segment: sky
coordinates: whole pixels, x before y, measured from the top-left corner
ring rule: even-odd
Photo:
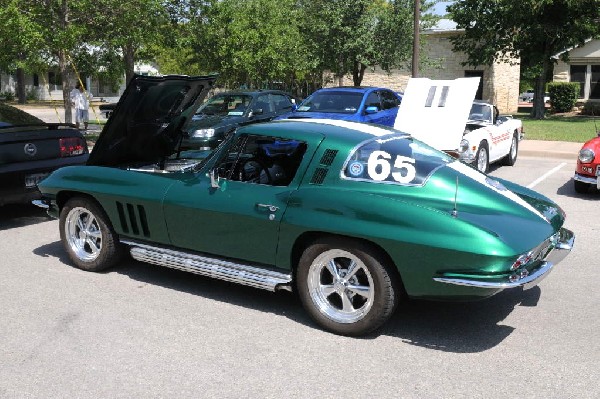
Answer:
[[[441,15],[445,15],[446,13],[446,6],[452,3],[454,1],[442,1],[434,6],[433,9],[432,8],[434,14]]]

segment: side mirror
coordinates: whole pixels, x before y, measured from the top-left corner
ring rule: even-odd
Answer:
[[[373,114],[379,112],[379,108],[376,106],[368,106],[367,108],[366,106],[365,113],[368,114]]]
[[[220,188],[219,182],[220,180],[219,176],[218,176],[216,168],[215,169],[211,169],[209,173],[211,184],[211,188]]]

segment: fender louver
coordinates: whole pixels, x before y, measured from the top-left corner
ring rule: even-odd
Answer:
[[[132,204],[123,204],[120,202],[116,202],[120,225],[124,233],[131,233],[135,235],[143,234],[143,236],[148,237],[150,236],[145,209],[143,206],[139,205],[135,206]]]

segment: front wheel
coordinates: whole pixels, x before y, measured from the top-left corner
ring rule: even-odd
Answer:
[[[504,164],[507,166],[512,166],[516,163],[518,150],[518,139],[516,134],[512,136],[511,146],[509,152],[504,159]]]
[[[122,256],[122,248],[106,214],[93,200],[86,198],[71,198],[63,207],[60,213],[59,225],[61,241],[70,258],[78,268],[88,271],[101,271],[115,264]]]
[[[574,188],[577,193],[582,194],[588,193],[589,189],[590,189],[590,185],[584,182],[576,180],[574,180]]]
[[[297,284],[299,295],[304,307],[313,319],[324,328],[336,334],[355,336],[366,334],[376,329],[385,323],[392,314],[399,300],[400,291],[396,276],[385,265],[371,249],[359,242],[339,239],[329,239],[313,244],[304,251],[299,263],[297,273]]]
[[[483,173],[487,173],[489,166],[489,152],[488,147],[485,141],[482,141],[479,145],[479,147],[477,151],[474,165],[478,171]]]

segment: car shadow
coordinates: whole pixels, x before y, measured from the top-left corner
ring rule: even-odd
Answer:
[[[45,210],[36,206],[27,204],[17,204],[19,205],[10,204],[8,205],[0,206],[0,230],[6,230],[19,227],[47,222],[53,220],[52,218],[48,216]]]
[[[536,306],[541,293],[539,286],[528,290],[515,289],[502,292],[490,298],[475,302],[440,302],[417,300],[403,302],[388,322],[380,330],[357,339],[371,340],[381,336],[389,336],[398,338],[409,344],[433,350],[458,353],[471,353],[485,351],[498,345],[511,334],[514,328],[500,323],[518,306]],[[208,299],[286,317],[295,322],[315,329],[319,328],[303,309],[296,294],[285,291],[271,292],[181,271],[136,261],[128,257],[116,267],[104,272],[124,275],[140,283],[139,288],[147,284],[163,287]],[[34,253],[39,256],[53,256],[69,267],[73,267],[64,251],[60,240],[37,248]]]
[[[536,306],[541,294],[540,288],[536,286],[529,290],[515,289],[502,292],[490,298],[474,302],[443,302],[415,300],[402,305],[387,324],[383,328],[380,333],[385,335],[397,337],[409,344],[435,350],[457,353],[473,353],[486,351],[498,345],[512,333],[515,328],[501,323],[517,306]]]
[[[569,180],[565,182],[562,186],[558,187],[557,194],[568,197],[575,198],[586,201],[597,201],[600,197],[600,190],[593,189],[589,189],[586,193],[577,193],[574,188],[574,183],[573,179],[569,179]]]

